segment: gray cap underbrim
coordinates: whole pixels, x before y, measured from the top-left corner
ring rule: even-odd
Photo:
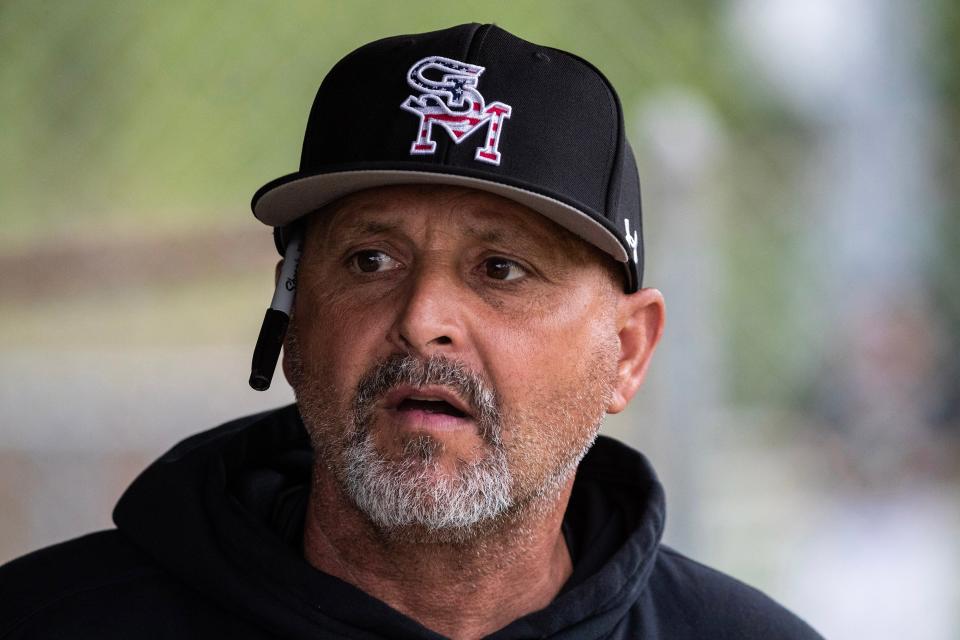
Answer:
[[[283,226],[340,198],[365,189],[382,186],[413,184],[435,184],[464,186],[502,196],[530,208],[607,253],[620,262],[627,262],[628,256],[619,239],[607,228],[579,209],[553,198],[524,189],[474,177],[423,171],[379,170],[346,171],[307,176],[281,184],[264,193],[255,203],[253,211],[256,218],[269,225],[276,227]]]

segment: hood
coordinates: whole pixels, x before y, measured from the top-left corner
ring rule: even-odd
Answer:
[[[181,581],[237,615],[279,636],[315,639],[322,630],[350,637],[389,638],[441,638],[436,634],[351,585],[310,567],[299,552],[312,460],[309,441],[295,404],[284,408],[236,420],[183,441],[145,470],[122,496],[113,514],[119,531]],[[576,568],[566,587],[548,607],[519,619],[489,637],[501,640],[530,637],[575,638],[605,637],[642,594],[654,564],[664,523],[663,491],[644,456],[602,435],[580,466],[563,526]]]

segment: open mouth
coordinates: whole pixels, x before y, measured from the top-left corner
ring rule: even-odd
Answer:
[[[446,387],[438,386],[423,387],[419,388],[405,385],[394,389],[386,395],[384,404],[385,408],[402,413],[413,413],[417,412],[434,415],[444,415],[459,419],[472,419],[473,415],[469,412],[469,405],[455,393]]]
[[[470,416],[444,400],[434,399],[421,399],[412,397],[408,397],[400,402],[396,407],[396,410],[401,412],[408,411],[421,411],[436,414],[444,414],[459,418],[466,418]]]

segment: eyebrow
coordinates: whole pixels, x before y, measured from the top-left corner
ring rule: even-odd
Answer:
[[[398,229],[400,225],[394,222],[387,222],[376,220],[360,218],[356,215],[368,210],[376,210],[376,207],[368,206],[360,206],[341,210],[337,212],[338,216],[341,220],[335,220],[332,226],[337,227],[348,233],[374,234],[390,232]]]
[[[354,221],[350,224],[346,225],[349,231],[359,231],[365,233],[373,234],[389,232],[399,229],[400,224],[368,220]]]
[[[535,246],[530,237],[542,235],[542,231],[531,225],[521,218],[513,218],[515,227],[511,228],[502,222],[498,210],[487,207],[480,207],[473,210],[480,223],[488,221],[489,229],[467,224],[463,230],[463,233],[481,242],[496,244],[508,244],[515,247],[533,248]],[[537,245],[538,251],[553,254],[563,247],[552,241]]]
[[[464,230],[465,234],[483,242],[496,243],[506,240],[507,234],[499,229],[481,230],[469,226]]]

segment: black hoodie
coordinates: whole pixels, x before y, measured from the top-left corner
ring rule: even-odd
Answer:
[[[113,512],[117,529],[93,534],[32,553],[0,568],[0,638],[287,638],[438,639],[442,637],[349,584],[312,568],[301,556],[300,547],[312,453],[295,405],[241,419],[189,438],[151,465],[129,488]],[[573,576],[550,605],[515,621],[488,637],[500,640],[527,638],[597,639],[769,639],[820,638],[810,627],[758,591],[691,560],[659,543],[664,523],[664,495],[645,457],[613,440],[601,437],[580,465],[563,527],[574,563]]]

